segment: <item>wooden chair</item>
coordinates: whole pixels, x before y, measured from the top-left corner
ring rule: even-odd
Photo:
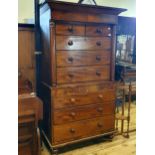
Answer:
[[[33,91],[33,87],[30,81],[27,79],[19,77],[18,82],[18,126],[18,154],[21,155],[40,155],[41,151],[40,142],[40,131],[38,126],[38,122],[43,119],[43,105],[41,100],[37,97]]]
[[[117,101],[120,100],[122,101],[121,106],[121,114],[119,113],[118,106],[116,106],[116,117],[115,115],[116,123],[116,129],[118,132],[118,120],[122,121],[121,122],[121,130],[120,135],[121,133],[124,137],[129,138],[129,134],[130,130],[129,131],[130,123],[130,115],[131,99],[134,92],[135,94],[136,90],[136,85],[131,83],[131,82],[128,84],[122,83],[118,83],[117,86],[117,92],[121,92],[119,91],[123,92],[116,95],[118,96],[116,97]],[[126,95],[128,95],[128,100],[127,115],[125,115],[125,109]],[[125,133],[124,128],[124,123],[125,119],[127,122],[127,130]]]

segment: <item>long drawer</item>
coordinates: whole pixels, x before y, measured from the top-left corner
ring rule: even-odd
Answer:
[[[101,103],[106,104],[110,102],[108,101],[114,101],[115,99],[115,85],[111,82],[106,82],[108,83],[104,83],[85,85],[75,85],[65,86],[57,88],[53,88],[52,91],[52,96],[54,96],[52,100],[53,104],[53,108],[56,109],[67,107],[79,106],[84,105],[97,103]]]
[[[70,122],[81,120],[97,117],[109,114],[114,114],[114,101],[112,101],[105,104],[96,104],[81,106],[64,109],[56,110],[54,112],[54,124],[64,124]]]
[[[84,67],[74,67],[62,68],[58,68],[57,71],[57,82],[58,84],[69,83],[82,82],[93,81],[110,80],[110,65],[106,65],[104,66],[100,66]]]
[[[56,36],[56,50],[101,50],[106,49],[110,50],[111,44],[111,38],[109,37],[87,37],[71,36]]]
[[[110,58],[111,52],[109,51],[104,50],[102,51],[61,51],[57,52],[57,66],[60,67],[65,67],[78,66],[95,65],[103,65],[110,64]]]
[[[109,132],[114,130],[114,115],[107,115],[109,116],[95,118],[93,119],[86,120],[74,122],[66,124],[60,125],[54,125],[53,130],[54,136],[53,138],[54,144],[61,143],[62,141],[62,143],[69,140],[75,140],[86,137],[90,136],[94,136],[98,134],[102,134],[106,132]]]

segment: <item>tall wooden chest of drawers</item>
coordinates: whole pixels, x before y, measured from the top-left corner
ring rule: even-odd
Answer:
[[[121,12],[126,10],[124,9],[85,5],[70,3],[48,1],[41,5],[40,13],[41,11],[40,21],[42,36],[43,53],[42,60],[42,78],[41,87],[42,93],[41,97],[44,102],[44,134],[54,149],[65,145],[92,138],[114,133],[114,111],[115,107],[114,103],[115,99],[114,73],[115,63],[115,35],[117,20],[117,15]]]

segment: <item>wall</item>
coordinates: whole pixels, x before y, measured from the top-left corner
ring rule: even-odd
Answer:
[[[120,16],[136,17],[136,0],[96,0],[97,4],[100,5],[114,7],[125,8],[129,10],[125,12],[120,14]],[[19,23],[23,23],[27,21],[24,19],[33,19],[34,21],[34,0],[18,0],[18,21]],[[79,0],[62,0],[60,1],[76,2]],[[41,1],[43,0],[39,0]]]

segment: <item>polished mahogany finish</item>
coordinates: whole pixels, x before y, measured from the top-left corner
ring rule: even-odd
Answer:
[[[111,39],[108,37],[86,37],[68,36],[70,37],[66,36],[57,36],[56,39],[56,50],[101,50],[105,49],[106,50],[110,50],[111,44]]]
[[[113,131],[114,127],[114,115],[107,115],[109,116],[102,117],[98,117],[84,120],[71,123],[67,124],[57,125],[54,126],[54,131],[53,131],[55,136],[53,138],[55,144],[56,144],[60,143],[74,140],[85,137],[90,136],[96,135],[107,131]]]
[[[68,67],[87,66],[91,66],[95,65],[95,66],[99,65],[99,66],[103,65],[107,65],[110,64],[110,52],[108,50],[94,51],[82,51],[78,50],[80,51],[59,51],[56,53],[57,59],[57,66],[60,67]]]
[[[57,71],[57,82],[58,84],[67,83],[84,82],[89,81],[87,82],[92,81],[96,81],[100,80],[98,81],[105,80],[110,80],[110,66],[108,65],[106,66],[99,66],[95,67],[97,66],[89,67],[76,67],[64,68],[66,69],[62,68],[59,68]]]
[[[41,5],[41,11],[40,22],[42,34],[43,53],[42,60],[42,82],[41,89],[42,93],[41,97],[44,102],[44,136],[50,145],[51,149],[55,153],[55,149],[59,147],[80,141],[97,137],[103,135],[113,134],[114,132],[115,86],[114,82],[115,54],[115,50],[117,15],[123,11],[126,11],[123,9],[88,5],[60,2],[55,2],[50,0]]]

